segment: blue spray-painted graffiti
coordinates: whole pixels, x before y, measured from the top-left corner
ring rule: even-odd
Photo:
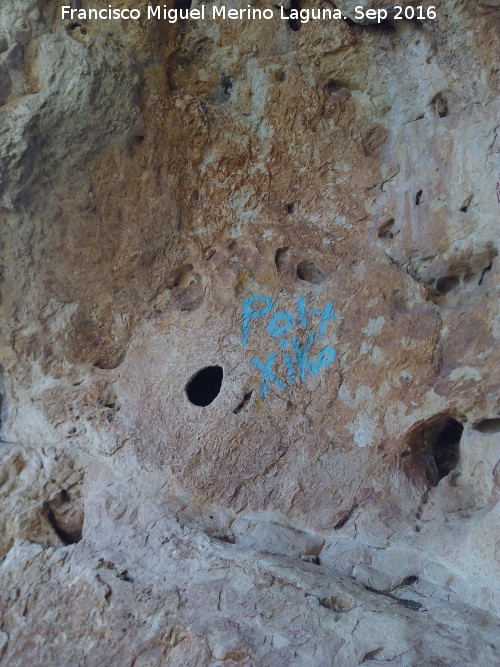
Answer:
[[[309,373],[317,376],[321,369],[328,366],[335,360],[336,352],[332,347],[326,346],[321,349],[315,359],[311,358],[310,350],[314,342],[323,338],[326,332],[328,321],[336,319],[332,302],[328,303],[323,311],[311,309],[307,311],[305,298],[300,296],[297,300],[297,311],[295,315],[287,311],[279,311],[272,315],[267,323],[267,332],[271,338],[278,339],[286,372],[286,381],[279,377],[273,369],[276,361],[276,352],[271,352],[264,363],[259,358],[253,358],[250,363],[261,372],[261,387],[260,392],[261,398],[265,398],[268,392],[269,386],[274,384],[278,389],[282,390],[286,388],[287,384],[293,385],[300,381],[305,381]],[[274,304],[272,298],[265,296],[253,296],[244,299],[242,309],[242,345],[247,346],[249,342],[252,324],[256,320],[270,316]],[[305,343],[301,346],[298,337],[294,336],[289,340],[285,337],[296,326],[305,329],[317,325],[317,332],[308,332]],[[320,316],[319,320],[308,316]]]

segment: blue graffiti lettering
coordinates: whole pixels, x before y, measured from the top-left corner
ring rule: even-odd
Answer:
[[[300,379],[305,380],[307,375],[307,371],[311,369],[311,365],[307,355],[315,338],[314,333],[309,333],[305,345],[301,348],[298,340],[295,336],[292,340],[292,345],[295,355],[296,361],[299,371]]]
[[[326,367],[332,363],[335,359],[336,353],[334,349],[330,347],[324,347],[319,353],[317,357],[317,364],[311,364],[312,368],[314,374],[317,375],[321,369],[321,368]]]
[[[263,374],[261,381],[261,397],[265,398],[267,394],[269,380],[273,382],[277,385],[279,389],[284,389],[286,385],[283,381],[278,378],[271,370],[275,360],[275,353],[270,353],[267,360],[266,364],[263,364],[259,359],[255,358],[251,360],[251,363],[257,367]]]
[[[272,310],[273,302],[270,297],[263,296],[247,297],[243,302],[242,317],[242,344],[247,345],[250,332],[250,320],[266,316]],[[253,310],[252,305],[260,301],[265,303],[265,307],[258,310]]]
[[[298,380],[306,381],[309,375],[317,376],[321,370],[332,364],[336,357],[336,350],[330,346],[324,346],[314,358],[312,350],[316,342],[325,336],[328,322],[336,319],[332,302],[328,302],[323,310],[307,309],[305,297],[297,297],[297,315],[283,310],[270,314],[275,304],[270,297],[260,295],[246,298],[243,302],[242,311],[242,345],[248,345],[252,321],[270,316],[267,326],[267,332],[271,340],[279,338],[280,357],[284,366],[286,382],[273,369],[276,359],[276,352],[270,352],[265,363],[254,357],[251,362],[261,373],[260,386],[260,398],[266,398],[271,383],[282,391],[287,385],[294,385]],[[305,343],[301,343],[297,334],[288,341],[286,337],[296,326],[305,329],[316,325],[317,331],[308,331]],[[320,321],[317,325],[311,316],[320,316]]]
[[[318,337],[322,338],[326,330],[326,326],[329,319],[333,320],[337,319],[333,310],[333,305],[330,301],[325,308],[323,312],[315,310],[310,311],[311,314],[320,315],[322,319],[318,332]]]
[[[301,324],[302,327],[305,328],[307,327],[307,319],[305,302],[305,298],[300,296],[297,300],[297,306]]]
[[[273,316],[268,325],[268,332],[270,336],[274,337],[281,336],[288,332],[295,324],[295,318],[291,314],[284,311],[280,311]],[[284,322],[284,324],[279,324],[280,321]]]

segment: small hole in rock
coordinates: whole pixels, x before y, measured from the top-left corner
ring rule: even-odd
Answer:
[[[392,229],[394,225],[394,218],[391,218],[379,228],[377,233],[378,237],[382,239],[389,240],[393,239],[394,235]]]
[[[464,202],[460,208],[460,212],[466,213],[467,212],[472,200],[473,196],[471,194]]]
[[[415,200],[415,204],[416,206],[420,205],[423,192],[423,190],[419,190],[416,195]]]
[[[66,503],[71,501],[71,498],[69,494],[66,489],[62,489],[59,494],[60,498],[62,502]]]
[[[314,554],[304,554],[300,556],[300,557],[303,562],[312,564],[316,565],[320,565],[320,561],[319,556],[318,556]]]
[[[334,526],[334,530],[338,530],[344,527],[349,520],[351,518],[358,506],[357,504],[354,504],[343,516]]]
[[[372,660],[381,652],[383,651],[383,647],[379,647],[367,652],[363,657],[361,664]]]
[[[287,22],[292,31],[299,32],[301,25],[300,21],[294,18],[289,18]],[[290,5],[289,10],[297,10],[299,13],[301,8],[300,0],[290,0]]]
[[[126,351],[122,351],[114,354],[111,350],[106,356],[99,358],[93,362],[93,366],[100,369],[105,370],[112,370],[120,366],[123,361],[125,357]]]
[[[407,444],[410,449],[406,458],[407,471],[414,475],[425,476],[432,486],[437,486],[438,482],[449,474],[458,465],[460,458],[460,442],[463,431],[463,425],[454,418],[448,415],[437,415],[416,427],[410,435]]]
[[[233,82],[231,77],[223,73],[220,78],[220,89],[219,102],[225,102],[229,100],[231,96],[231,92],[233,87]]]
[[[473,428],[483,433],[488,433],[488,434],[500,432],[500,418],[489,418],[491,419],[486,419],[479,422],[475,424]]]
[[[249,402],[253,394],[253,390],[249,391],[249,392],[245,393],[243,399],[239,404],[233,411],[233,414],[237,414],[243,410]]]
[[[323,282],[326,278],[322,271],[318,268],[312,260],[304,260],[298,264],[297,269],[297,274],[298,278],[304,281],[314,284],[319,284]]]
[[[104,407],[108,409],[114,409],[116,406],[116,398],[114,395],[110,394],[106,399],[104,403]]]
[[[440,118],[445,118],[448,114],[448,104],[446,99],[442,93],[438,93],[431,102],[431,105],[434,109],[436,113]]]
[[[294,212],[294,207],[295,207],[294,203],[288,203],[286,207],[287,214],[293,214]]]
[[[189,401],[195,405],[204,407],[212,403],[218,395],[221,388],[223,377],[223,370],[221,366],[209,366],[199,371],[188,383],[186,387],[186,391]]]
[[[460,279],[456,276],[446,276],[438,279],[436,283],[436,289],[439,295],[444,295],[458,287],[460,283]]]
[[[166,284],[167,289],[172,289],[177,288],[181,286],[183,287],[188,285],[193,271],[193,264],[185,264],[179,268],[174,271],[167,277]]]
[[[275,262],[278,272],[280,273],[284,271],[287,265],[288,253],[289,247],[282,247],[277,250],[275,254]]]
[[[81,505],[73,500],[67,491],[64,488],[59,494],[51,503],[45,502],[43,504],[47,519],[62,542],[66,545],[74,544],[78,542],[82,539],[82,533],[84,517]]]
[[[344,86],[338,81],[334,79],[330,79],[325,86],[325,90],[330,94],[335,93],[341,90]]]

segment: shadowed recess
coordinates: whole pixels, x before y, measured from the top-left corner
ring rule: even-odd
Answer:
[[[244,394],[243,399],[233,411],[233,414],[237,414],[243,410],[248,404],[253,394],[253,390],[250,390],[250,391]]]
[[[62,489],[56,498],[51,502],[44,502],[43,506],[47,519],[58,536],[65,545],[76,544],[82,539],[83,523],[83,511],[78,511],[78,508],[74,500],[66,490]]]
[[[299,31],[301,27],[301,23],[300,20],[293,18],[289,18],[287,22],[291,30],[295,32]],[[290,0],[290,5],[289,10],[296,10],[300,13],[301,5],[300,0]]]
[[[483,433],[496,433],[500,432],[500,418],[489,418],[491,419],[486,419],[479,422],[474,425],[473,428]]]
[[[456,276],[445,276],[438,279],[436,283],[436,289],[439,295],[443,295],[458,288],[460,284],[460,279]]]
[[[379,238],[387,240],[393,239],[394,235],[393,229],[395,221],[394,218],[390,218],[389,220],[379,227],[377,234]]]
[[[195,405],[204,407],[212,403],[218,395],[221,388],[223,377],[223,369],[219,366],[209,366],[199,371],[188,383],[186,387],[186,393],[190,402]]]
[[[315,264],[312,260],[304,260],[298,264],[297,269],[297,275],[299,279],[314,284],[319,284],[323,282],[326,277],[323,273]]]
[[[463,431],[463,426],[455,419],[450,417],[440,426],[432,441],[432,450],[440,480],[458,465],[460,456],[459,445]]]
[[[282,247],[277,250],[275,254],[275,262],[277,269],[279,273],[283,272],[286,268],[287,261],[288,257],[288,253],[289,247]]]
[[[408,443],[410,452],[406,455],[412,458],[415,468],[424,473],[431,485],[435,486],[454,469],[456,468],[460,460],[460,442],[464,428],[461,423],[449,415],[437,415],[417,427],[410,436]]]

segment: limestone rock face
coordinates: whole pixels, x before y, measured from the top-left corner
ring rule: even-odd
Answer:
[[[356,665],[368,662],[404,665],[493,665],[499,663],[500,563],[500,432],[498,319],[500,178],[498,108],[498,2],[440,1],[434,20],[336,21],[236,20],[212,20],[209,3],[205,21],[62,20],[55,0],[14,0],[0,7],[0,213],[2,224],[2,441],[0,445],[0,661],[7,665]],[[387,7],[387,2],[342,2],[336,5],[352,19],[354,6]]]

